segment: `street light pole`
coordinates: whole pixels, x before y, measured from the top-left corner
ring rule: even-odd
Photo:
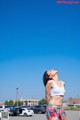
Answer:
[[[18,107],[18,88],[16,88],[16,101]]]

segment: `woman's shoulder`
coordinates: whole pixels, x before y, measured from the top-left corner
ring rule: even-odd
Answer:
[[[60,81],[64,86],[65,84],[65,82],[61,80]]]
[[[51,84],[53,83],[53,80],[50,80],[46,83]]]
[[[49,80],[47,83],[47,86],[53,86],[53,80]]]

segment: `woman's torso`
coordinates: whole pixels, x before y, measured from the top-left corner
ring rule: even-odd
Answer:
[[[64,96],[59,96],[61,95],[57,96],[51,96],[50,100],[48,104],[61,105],[62,105],[63,97]]]
[[[60,105],[62,105],[64,94],[65,91],[63,82],[61,80],[61,85],[56,84],[53,80],[53,87],[50,92],[50,99],[49,104]]]

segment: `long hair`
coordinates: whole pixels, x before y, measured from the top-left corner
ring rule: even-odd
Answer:
[[[47,83],[49,80],[53,80],[50,78],[49,79],[49,74],[48,76],[47,71],[45,71],[43,77],[43,83],[45,87]]]

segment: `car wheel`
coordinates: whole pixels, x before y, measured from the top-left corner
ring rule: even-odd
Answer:
[[[45,112],[40,112],[43,114],[45,114]]]
[[[41,111],[37,112],[41,114],[43,112]]]
[[[27,116],[27,113],[24,113],[24,116]]]

